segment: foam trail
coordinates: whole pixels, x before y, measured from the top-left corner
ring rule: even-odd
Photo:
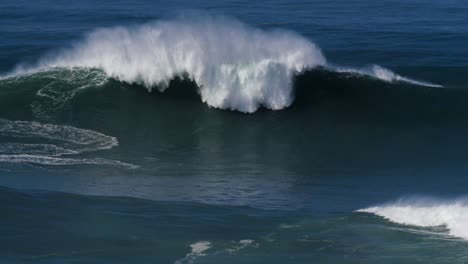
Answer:
[[[69,148],[73,148],[73,154],[84,152],[109,149],[118,145],[118,141],[115,137],[111,137],[91,130],[76,128],[71,126],[47,124],[30,121],[12,121],[0,118],[0,136],[27,138],[39,138],[51,140],[55,140]],[[49,145],[49,150],[57,151],[57,148],[52,149]],[[6,149],[7,145],[3,145],[3,149]],[[25,147],[31,147],[31,145],[25,145]],[[15,145],[16,149],[19,145]]]
[[[369,75],[388,82],[403,81],[418,85],[438,87],[440,86],[403,77],[379,66],[373,66],[368,70],[336,67],[328,64],[320,49],[311,41],[293,32],[281,30],[266,31],[254,28],[237,21],[220,17],[204,16],[202,17],[188,17],[167,21],[161,21],[134,27],[118,27],[97,30],[89,34],[86,38],[69,49],[44,59],[33,68],[18,67],[14,74],[25,74],[40,70],[54,68],[97,68],[102,70],[109,76],[125,82],[144,85],[150,90],[157,87],[162,91],[166,89],[170,80],[178,76],[187,76],[198,84],[202,101],[213,107],[251,113],[262,107],[274,110],[282,109],[292,104],[294,98],[292,85],[294,75],[318,66],[338,71]],[[41,96],[51,94],[43,92]]]
[[[54,157],[56,156],[69,155],[79,154],[80,152],[76,150],[68,149],[52,144],[34,144],[12,143],[5,143],[0,145],[0,154],[7,154],[11,155],[15,154],[38,155],[46,155]]]
[[[132,169],[138,168],[138,166],[114,160],[99,158],[76,158],[62,157],[67,156],[76,155],[85,152],[91,152],[110,149],[119,145],[117,138],[105,135],[95,131],[77,128],[71,126],[47,124],[31,121],[12,121],[0,118],[0,137],[23,138],[29,138],[44,141],[48,143],[18,143],[10,142],[0,144],[0,163],[33,164],[37,164],[53,166],[78,165],[78,164],[93,165],[103,165],[124,167]]]
[[[34,164],[38,164],[52,166],[58,166],[81,165],[102,165],[123,167],[131,169],[135,169],[139,168],[139,166],[114,160],[98,158],[87,159],[71,158],[63,158],[47,156],[39,155],[30,155],[26,154],[14,155],[4,155],[0,154],[0,162],[24,164],[27,163]]]
[[[371,213],[382,217],[390,221],[400,224],[427,227],[445,226],[449,231],[450,235],[468,240],[468,199],[466,198],[450,201],[439,201],[432,199],[417,198],[413,199],[400,200],[396,202],[367,208],[358,210],[357,212]]]
[[[444,88],[440,85],[428,82],[416,80],[396,74],[390,70],[385,68],[378,65],[372,65],[371,67],[359,69],[346,67],[336,66],[328,66],[333,70],[337,72],[348,73],[355,73],[355,74],[371,76],[378,79],[388,82],[404,82],[416,85],[437,88]]]

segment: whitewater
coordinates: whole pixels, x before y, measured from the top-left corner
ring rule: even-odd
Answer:
[[[411,198],[403,199],[385,204],[357,210],[357,212],[370,213],[384,218],[392,222],[404,225],[424,227],[443,227],[447,228],[450,235],[468,240],[468,197],[452,200],[443,200],[432,198],[420,198]]]
[[[212,107],[250,113],[254,112],[261,107],[277,110],[290,106],[294,99],[293,82],[296,75],[316,67],[323,67],[334,71],[369,76],[388,82],[406,82],[417,85],[441,87],[438,85],[406,78],[380,66],[374,65],[358,69],[333,65],[328,62],[319,47],[309,40],[293,32],[282,30],[263,30],[251,27],[238,21],[224,17],[204,16],[202,17],[185,17],[172,20],[160,21],[137,26],[107,28],[95,30],[71,47],[44,56],[36,65],[19,65],[9,77],[56,68],[97,68],[103,70],[108,76],[124,82],[144,85],[149,91],[156,89],[163,91],[168,88],[169,82],[176,77],[189,78],[197,83],[202,101]]]

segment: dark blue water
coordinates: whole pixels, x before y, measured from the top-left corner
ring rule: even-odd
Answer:
[[[0,2],[0,213],[0,262],[9,263],[318,263],[463,263],[468,261],[468,208],[467,191],[468,75],[468,5],[460,1],[243,1],[163,1],[7,1]]]

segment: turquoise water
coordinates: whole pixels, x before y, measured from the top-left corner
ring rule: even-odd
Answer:
[[[5,263],[286,263],[461,263],[467,262],[468,216],[466,151],[468,126],[467,54],[468,6],[461,1],[391,1],[376,3],[369,1],[223,1],[213,2],[87,1],[64,4],[58,1],[2,1],[0,9],[0,262]]]

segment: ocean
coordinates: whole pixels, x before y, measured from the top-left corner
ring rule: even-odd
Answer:
[[[173,1],[57,1],[49,0],[25,1],[1,0],[0,5],[0,263],[434,263],[468,263],[468,48],[468,2],[452,0],[371,0]]]

